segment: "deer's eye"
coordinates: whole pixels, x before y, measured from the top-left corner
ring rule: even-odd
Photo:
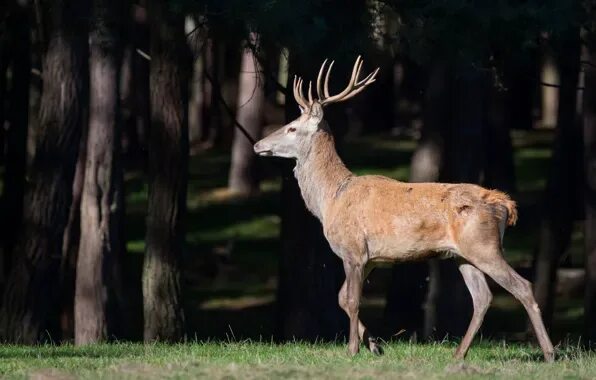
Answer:
[[[296,128],[292,127],[288,128],[287,132],[288,130],[288,132],[292,132],[292,133],[296,131]]]

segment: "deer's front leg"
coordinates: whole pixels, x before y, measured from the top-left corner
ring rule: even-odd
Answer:
[[[344,267],[346,275],[347,289],[347,311],[350,321],[350,327],[348,351],[352,356],[358,353],[360,340],[359,335],[359,307],[362,288],[363,265],[344,261]]]
[[[370,335],[369,331],[360,319],[358,322],[358,332],[360,340],[364,343],[371,352],[376,355],[382,355],[383,351],[382,347],[378,344],[376,338]],[[347,279],[343,284],[339,293],[338,297],[338,301],[339,305],[346,313],[349,318],[348,306],[347,283]],[[362,282],[364,282],[368,276],[372,268],[367,266],[364,271]]]

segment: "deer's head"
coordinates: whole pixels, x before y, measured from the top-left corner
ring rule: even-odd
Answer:
[[[341,102],[349,99],[361,92],[365,87],[374,82],[379,69],[378,68],[360,81],[359,77],[363,62],[359,55],[354,65],[351,78],[346,88],[338,94],[331,96],[329,94],[328,85],[330,74],[334,61],[332,61],[325,72],[327,60],[323,62],[318,74],[316,85],[317,99],[312,98],[312,82],[309,82],[308,91],[308,100],[304,97],[302,88],[303,80],[299,77],[294,77],[293,86],[293,94],[302,114],[298,118],[259,141],[254,146],[255,153],[262,156],[272,156],[288,158],[297,158],[302,150],[308,149],[313,136],[323,125],[323,107],[333,103]],[[323,83],[323,74],[325,77]]]

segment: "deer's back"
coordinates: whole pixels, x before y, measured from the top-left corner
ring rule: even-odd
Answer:
[[[463,227],[469,222],[483,224],[485,230],[498,229],[500,215],[496,214],[493,206],[485,202],[486,194],[499,193],[470,184],[412,183],[399,182],[383,176],[362,176],[353,178],[348,185],[337,194],[335,200],[325,212],[324,225],[325,234],[335,252],[340,256],[353,255],[357,252],[367,261],[404,261],[422,259],[445,252],[457,251],[457,238]]]

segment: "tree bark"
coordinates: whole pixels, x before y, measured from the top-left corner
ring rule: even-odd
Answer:
[[[451,107],[452,113],[452,124],[446,145],[446,171],[442,180],[448,182],[481,183],[485,164],[484,153],[486,149],[485,144],[488,126],[486,122],[488,82],[487,74],[464,63],[457,63],[453,73],[453,91]],[[446,336],[460,336],[464,334],[472,314],[472,303],[470,295],[454,261],[440,261],[438,270],[439,284],[435,307],[438,318],[434,332],[435,338],[442,339]]]
[[[5,289],[3,307],[0,313],[0,334],[5,341],[32,343],[38,341],[47,328],[51,310],[56,312],[59,268],[64,230],[68,219],[68,212],[71,201],[71,189],[80,138],[81,111],[84,105],[83,92],[87,36],[84,16],[88,7],[84,1],[63,0],[52,3],[48,10],[50,35],[42,71],[44,86],[40,109],[39,126],[36,136],[36,152],[31,164],[24,205],[22,230],[15,246],[14,254],[15,264]]]
[[[195,17],[187,16],[186,20],[185,31],[188,37],[187,41],[193,58],[191,80],[189,88],[189,105],[188,116],[189,142],[190,146],[196,145],[200,144],[205,134],[205,126],[203,120],[203,107],[205,100],[205,77],[204,73],[205,67],[205,60],[203,54],[208,38],[207,19],[200,15]]]
[[[513,150],[510,132],[510,126],[512,125],[511,110],[508,106],[508,101],[511,95],[509,90],[501,89],[495,84],[493,77],[493,82],[488,91],[489,92],[487,108],[487,135],[485,139],[486,150],[485,157],[485,169],[483,185],[487,187],[501,190],[510,193],[515,191],[515,172]]]
[[[584,228],[585,250],[586,285],[584,305],[584,335],[589,345],[596,346],[596,340],[596,294],[596,46],[595,35],[590,35],[587,46],[588,64],[584,65],[585,75],[585,87],[583,95],[583,127],[585,175],[584,184],[584,198],[585,224]]]
[[[149,139],[149,192],[146,243],[146,253],[143,276],[144,315],[145,319],[144,332],[145,341],[163,340],[176,341],[183,337],[185,326],[181,290],[181,274],[180,263],[184,241],[183,221],[185,216],[188,167],[187,84],[189,72],[184,31],[183,16],[175,14],[156,0],[150,1],[151,49],[150,82],[151,104],[151,127]]]
[[[393,265],[392,279],[387,298],[387,306],[384,314],[391,331],[407,330],[405,336],[414,339],[420,334],[425,338],[429,338],[437,322],[435,306],[436,292],[432,288],[428,288],[426,279],[430,276],[436,283],[438,260],[432,260],[427,263],[410,263]],[[449,74],[447,64],[439,61],[431,67],[424,95],[424,117],[421,137],[411,161],[410,182],[435,182],[439,180],[444,164],[444,145],[445,135],[449,122],[449,105],[446,101],[449,93]]]
[[[119,0],[95,0],[93,4],[93,13],[90,34],[90,99],[89,128],[87,140],[86,161],[81,207],[81,232],[76,274],[75,309],[75,345],[82,345],[104,341],[108,338],[108,298],[113,283],[112,268],[121,253],[120,218],[118,191],[122,188],[117,184],[122,175],[118,174],[121,169],[118,159],[119,145],[119,85],[121,46],[120,35],[122,31],[120,19],[123,9]]]
[[[21,226],[22,218],[27,155],[27,143],[29,100],[29,92],[31,65],[30,8],[26,3],[13,2],[8,20],[8,26],[11,32],[10,50],[11,54],[12,78],[8,99],[9,104],[7,117],[8,129],[5,133],[6,144],[5,148],[6,160],[4,178],[4,185],[1,202],[2,208],[2,223],[0,227],[3,240],[2,272],[0,278],[4,279],[11,267],[11,254]],[[1,116],[0,123],[4,123]]]
[[[218,101],[216,97],[216,92],[213,87],[219,84],[219,75],[217,53],[219,47],[216,41],[212,38],[208,38],[204,51],[205,73],[209,75],[214,79],[215,83],[208,80],[204,82],[204,94],[205,98],[203,104],[203,128],[207,129],[205,136],[209,142],[214,143],[220,134],[221,115]]]
[[[347,318],[338,305],[338,294],[344,279],[343,267],[340,261],[331,250],[323,234],[321,224],[306,208],[293,172],[294,163],[288,163],[283,172],[281,197],[283,207],[281,217],[281,252],[279,264],[279,280],[277,292],[275,336],[280,341],[294,339],[313,341],[319,339],[334,340],[343,332],[347,331]],[[346,122],[341,107],[327,109],[325,118],[335,131]],[[290,54],[290,69],[307,77],[315,77],[317,68],[309,67]],[[299,116],[297,103],[292,98],[285,101],[286,121],[290,122]],[[288,75],[289,84],[294,75]]]
[[[241,62],[236,119],[256,141],[260,138],[263,125],[264,89],[264,79],[260,65],[253,53],[253,48],[258,48],[258,36],[255,32],[251,32],[249,37],[248,46],[244,47]],[[247,195],[257,192],[259,187],[256,156],[253,151],[252,143],[236,128],[234,132],[228,188],[233,193]]]
[[[561,84],[557,117],[557,135],[555,139],[549,177],[543,207],[543,213],[540,227],[539,246],[536,252],[534,267],[535,274],[534,283],[535,298],[541,310],[544,323],[547,327],[551,326],[553,317],[555,293],[557,278],[556,274],[560,259],[570,244],[575,212],[577,208],[576,189],[581,168],[581,156],[577,156],[581,149],[581,130],[576,111],[576,90],[578,82],[580,49],[579,40],[579,32],[576,32],[561,49],[559,64]]]
[[[150,63],[146,58],[137,53],[133,55],[133,74],[134,96],[134,112],[136,120],[136,134],[138,141],[141,159],[145,162],[147,151],[149,128],[150,130],[150,88],[149,90]],[[134,19],[134,29],[131,37],[135,48],[145,52],[150,51],[150,31],[147,8],[139,6],[135,6]]]
[[[10,36],[9,17],[10,14],[8,5],[1,4],[0,7],[0,125],[4,125],[5,117],[6,88],[7,82],[7,69],[9,65],[10,56],[9,51]],[[0,164],[4,164],[5,132],[3,128],[0,128]]]
[[[87,130],[88,130],[87,123],[84,122],[75,171],[72,188],[72,197],[67,224],[63,236],[62,257],[60,267],[60,309],[60,319],[61,341],[74,341],[75,328],[74,309],[76,282],[76,270],[80,238],[81,222],[81,201],[83,189],[86,162]]]

